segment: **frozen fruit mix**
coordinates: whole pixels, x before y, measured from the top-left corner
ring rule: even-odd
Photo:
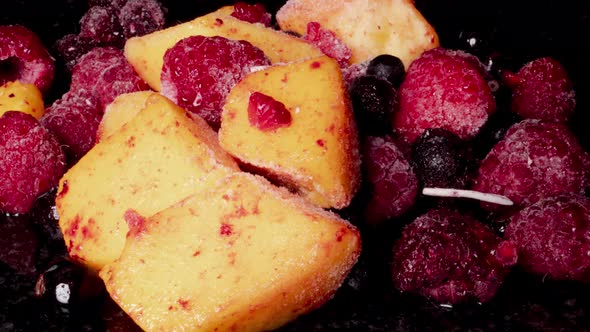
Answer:
[[[590,182],[590,158],[567,127],[576,106],[573,84],[562,64],[552,58],[540,58],[525,64],[516,72],[484,66],[475,56],[462,51],[439,48],[427,51],[410,65],[406,73],[400,59],[390,55],[381,55],[367,62],[348,66],[352,51],[332,32],[317,22],[309,22],[305,38],[341,64],[363,142],[364,179],[369,198],[363,203],[361,223],[378,224],[386,221],[394,223],[420,202],[419,187],[463,188],[471,182],[467,163],[482,158],[472,189],[506,196],[515,203],[503,240],[490,228],[462,211],[436,207],[416,218],[405,228],[393,247],[391,270],[393,285],[401,291],[415,293],[445,303],[473,301],[486,302],[493,297],[513,265],[517,264],[527,271],[552,278],[590,282],[590,200],[584,196]],[[157,0],[88,0],[88,12],[81,18],[79,34],[65,35],[53,47],[72,75],[70,90],[50,106],[40,122],[21,112],[7,112],[0,119],[0,210],[9,213],[28,213],[37,197],[54,187],[66,168],[65,150],[72,163],[94,146],[95,133],[106,106],[120,93],[149,89],[126,61],[121,48],[126,39],[147,34],[165,27],[167,11]],[[182,40],[166,52],[162,74],[162,93],[186,109],[201,116],[214,128],[219,128],[221,107],[231,87],[256,67],[271,65],[264,52],[245,41],[235,41],[219,37],[194,36]],[[0,84],[17,80],[34,84],[43,92],[49,91],[54,75],[54,60],[34,33],[22,26],[0,26]],[[281,103],[260,93],[252,93],[248,112],[252,123],[265,131],[290,125],[291,115]],[[29,249],[15,249],[26,254],[20,262],[0,254],[0,260],[18,270],[28,272],[35,270],[32,251],[38,242],[28,229],[4,222],[1,230],[22,234],[9,239],[26,244]],[[270,26],[272,17],[261,4],[236,3],[232,15],[241,20]],[[511,90],[509,111],[502,111],[496,122],[497,86],[490,84],[492,77],[501,77],[502,88]],[[476,36],[468,36],[466,50],[480,57],[488,50]],[[498,205],[482,203],[483,209],[498,210]],[[473,155],[465,151],[470,144],[477,150]],[[511,126],[519,117],[526,119]]]
[[[165,53],[161,77],[162,85],[162,94],[190,112],[197,114],[207,121],[210,126],[217,130],[220,126],[222,106],[232,87],[254,67],[270,65],[270,62],[263,51],[246,41],[231,40],[223,37],[214,37],[194,36],[183,39],[177,43]]]

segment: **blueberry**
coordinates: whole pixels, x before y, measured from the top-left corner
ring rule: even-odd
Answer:
[[[399,87],[405,76],[405,67],[400,59],[392,55],[387,54],[383,54],[376,57],[369,62],[367,69],[367,75],[372,75],[377,77],[389,81],[395,88]]]
[[[361,76],[351,83],[350,94],[357,123],[361,134],[378,136],[386,134],[391,130],[390,119],[396,106],[396,91],[392,84],[385,80],[372,76]]]
[[[416,172],[420,182],[425,187],[464,188],[468,186],[468,151],[463,141],[456,135],[449,131],[439,128],[427,129],[415,142],[412,147],[412,158],[415,172]]]

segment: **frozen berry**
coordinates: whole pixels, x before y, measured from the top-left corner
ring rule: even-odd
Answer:
[[[511,105],[512,111],[524,118],[540,119],[559,122],[564,122],[568,120],[576,107],[575,94],[572,83],[565,69],[557,60],[547,57],[538,59],[528,63],[515,74],[506,73],[505,78],[506,82],[512,89],[512,101]]]
[[[512,217],[505,231],[506,238],[517,244],[519,256],[519,264],[526,270],[543,276],[547,275],[555,279],[579,280],[590,283],[590,198],[578,195],[563,195],[542,200],[521,210]]]
[[[465,143],[456,135],[446,130],[439,128],[427,129],[414,143],[412,147],[412,157],[414,168],[422,186],[427,187],[454,188],[465,188],[468,183],[468,154]]]
[[[263,131],[272,131],[282,127],[286,127],[290,126],[292,119],[291,115],[284,104],[276,100],[271,97],[258,92],[254,92],[249,96],[248,115],[249,123],[253,126]]]
[[[73,263],[68,260],[61,260],[54,263],[39,276],[35,285],[34,294],[39,298],[45,299],[49,302],[62,307],[73,307],[100,294],[103,287],[97,276],[90,275],[84,268]]]
[[[54,46],[57,52],[62,58],[67,70],[71,72],[74,66],[81,57],[97,46],[96,42],[89,38],[82,37],[78,35],[72,34],[68,34],[63,37],[57,41]]]
[[[156,0],[128,0],[119,13],[119,20],[123,30],[126,39],[137,36],[142,36],[161,29],[165,26],[166,20],[166,9]]]
[[[326,55],[338,61],[338,62],[342,68],[348,66],[349,61],[352,56],[352,52],[344,42],[338,38],[334,32],[324,28],[317,22],[308,22],[306,34],[303,38],[318,47]]]
[[[4,249],[0,251],[0,261],[10,266],[21,274],[30,274],[34,273],[36,269],[35,264],[36,255],[38,248],[38,239],[28,221],[26,216],[14,216],[0,215],[0,222],[0,247]]]
[[[98,47],[87,53],[79,59],[72,72],[72,77],[71,90],[77,90],[82,89],[87,90],[93,94],[99,99],[101,107],[103,108],[114,100],[118,95],[131,92],[147,90],[148,86],[135,72],[131,66],[127,61],[122,51],[113,47]]]
[[[96,6],[110,6],[116,9],[118,9],[122,8],[127,1],[128,0],[87,0],[88,5],[88,9],[89,8]]]
[[[367,68],[370,61],[366,61],[358,63],[342,68],[342,72],[346,87],[350,89],[354,81],[358,78],[366,75]]]
[[[568,192],[582,194],[589,184],[590,158],[577,141],[573,134],[562,124],[537,120],[525,120],[510,127],[503,140],[496,144],[480,165],[474,187],[475,190],[503,195],[512,200],[516,206],[527,206],[542,198]]]
[[[259,3],[253,4],[248,4],[244,2],[238,2],[234,4],[234,8],[231,16],[235,17],[243,21],[251,23],[260,23],[268,27],[271,25],[271,21],[272,17],[270,13],[266,9],[263,4]]]
[[[382,54],[372,59],[369,63],[367,69],[367,75],[372,75],[388,81],[395,87],[398,88],[401,84],[405,76],[405,68],[403,63],[400,59],[395,56],[387,54]]]
[[[511,247],[505,244],[490,228],[471,217],[458,212],[445,209],[432,210],[416,219],[403,230],[401,238],[393,246],[392,276],[395,287],[404,292],[416,293],[439,302],[452,304],[464,302],[487,302],[494,296],[509,271],[509,265],[516,263],[515,250],[506,250]]]
[[[54,77],[54,61],[36,34],[24,27],[16,25],[11,26],[0,26],[0,86],[7,82],[18,80],[24,83],[30,83],[36,85],[44,94],[48,91]]]
[[[122,46],[123,36],[118,18],[113,7],[94,6],[90,8],[82,18],[80,22],[81,29],[80,32],[80,37],[91,38],[96,44],[105,45]]]
[[[57,139],[50,133],[31,115],[20,112],[9,111],[0,117],[0,211],[14,213],[27,213],[30,209],[39,195],[47,191],[56,184],[65,171],[65,157]]]
[[[183,108],[204,118],[216,131],[220,126],[222,106],[231,88],[255,66],[270,65],[270,62],[262,51],[246,41],[231,40],[221,37],[192,36],[181,40],[171,48],[167,50],[164,56],[164,63],[161,76],[162,88],[161,93]]]
[[[390,119],[396,107],[396,91],[392,85],[387,81],[373,76],[361,76],[352,83],[350,90],[350,95],[359,131],[363,134],[376,135],[385,135],[391,131],[391,123]]]
[[[418,191],[418,180],[410,164],[391,138],[387,137],[367,137],[363,146],[363,164],[364,170],[370,191],[370,199],[366,206],[365,215],[366,221],[370,223],[377,223],[400,216],[413,205]]]
[[[68,153],[72,160],[76,160],[81,157],[93,147],[97,130],[103,115],[103,111],[94,95],[86,90],[79,89],[68,92],[50,106],[41,120],[44,126],[54,133],[58,138]]]
[[[438,48],[425,52],[411,64],[407,74],[399,90],[399,109],[394,116],[393,127],[411,143],[427,128],[441,128],[451,131],[464,140],[473,137],[495,109],[495,102],[485,76],[483,67],[478,59],[461,51],[454,51]]]

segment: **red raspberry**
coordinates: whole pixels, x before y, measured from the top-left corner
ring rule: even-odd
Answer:
[[[505,237],[517,244],[519,255],[519,264],[526,270],[541,275],[547,275],[555,279],[577,280],[590,282],[590,199],[579,195],[566,194],[562,196],[547,198],[521,210],[512,217],[505,231]]]
[[[117,16],[115,13],[115,9],[109,6],[93,6],[85,13],[80,22],[81,28],[80,33],[80,37],[90,38],[91,39],[98,44],[105,45],[122,46],[124,40],[122,30]]]
[[[349,65],[349,61],[352,56],[352,52],[345,43],[340,40],[333,31],[324,28],[317,22],[308,22],[306,34],[303,38],[318,47],[326,55],[338,61],[339,64],[343,69]]]
[[[127,61],[122,51],[113,47],[100,47],[94,49],[81,57],[73,69],[72,76],[71,90],[77,90],[82,89],[87,90],[94,94],[100,101],[101,108],[103,108],[114,100],[118,95],[126,93],[145,90],[149,89],[146,83],[142,81]]]
[[[504,79],[509,86],[513,88],[511,105],[512,111],[524,118],[529,118],[540,119],[559,122],[566,122],[570,117],[574,111],[576,105],[575,96],[572,83],[564,67],[556,60],[551,58],[545,57],[530,62],[520,69],[517,74],[504,73]]]
[[[119,13],[119,20],[123,28],[124,36],[128,39],[137,36],[142,36],[161,29],[164,28],[166,21],[165,17],[167,10],[156,0],[129,0],[121,9]]]
[[[399,88],[399,109],[393,117],[393,127],[411,143],[425,130],[429,128],[442,128],[454,133],[464,140],[473,137],[487,120],[489,114],[495,112],[495,102],[491,91],[486,80],[483,67],[477,58],[461,51],[454,51],[438,48],[425,52],[410,65],[405,79]]]
[[[469,216],[445,209],[431,210],[419,217],[403,230],[401,238],[397,240],[393,249],[392,276],[395,287],[402,291],[420,294],[439,302],[452,304],[471,301],[487,302],[494,296],[509,271],[509,266],[516,262],[515,251],[509,249],[513,246],[501,241],[492,229]]]
[[[272,131],[282,127],[287,127],[291,124],[292,116],[284,104],[267,95],[258,92],[254,92],[249,96],[248,115],[249,123],[253,126],[263,131]]]
[[[161,78],[162,86],[161,93],[183,108],[202,117],[216,130],[220,127],[222,106],[231,88],[243,77],[250,72],[251,67],[270,65],[270,62],[263,52],[248,42],[231,40],[221,37],[194,36],[183,39],[165,53]]]
[[[369,136],[364,143],[363,148],[363,164],[367,180],[369,184],[371,192],[371,197],[367,205],[365,212],[365,218],[368,223],[377,223],[400,216],[413,205],[418,192],[418,180],[410,164],[402,152],[396,145],[390,137],[373,137]]]
[[[0,210],[10,213],[27,213],[30,209],[38,196],[55,186],[65,170],[65,157],[57,139],[52,135],[32,116],[21,112],[10,111],[3,114],[0,118]]]
[[[562,124],[537,120],[525,120],[512,126],[505,135],[504,139],[497,143],[481,163],[473,190],[503,195],[512,200],[517,207],[526,206],[536,202],[542,198],[568,192],[582,194],[589,184],[590,168],[590,157],[579,144],[573,134]],[[489,209],[495,209],[498,205],[483,205]]]
[[[60,39],[55,43],[54,47],[63,60],[65,64],[67,70],[71,72],[74,66],[82,56],[97,46],[96,42],[89,38],[81,37],[78,35],[72,34],[68,34]]]
[[[72,90],[63,95],[62,98],[53,103],[46,111],[41,120],[44,126],[54,133],[65,146],[69,156],[74,160],[78,160],[94,146],[96,133],[99,124],[103,115],[103,110],[99,105],[98,101],[90,91],[78,89],[80,90]]]
[[[0,86],[8,82],[18,80],[24,83],[30,83],[36,85],[44,94],[48,91],[54,77],[54,61],[36,34],[24,27],[16,25],[11,26],[0,26],[0,66],[2,69],[0,72]]]
[[[238,2],[234,4],[234,9],[231,15],[232,16],[244,21],[251,23],[260,23],[266,26],[270,28],[272,16],[267,11],[263,4],[259,3],[253,4],[253,5],[242,2]]]

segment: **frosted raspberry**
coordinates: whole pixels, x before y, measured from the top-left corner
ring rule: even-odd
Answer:
[[[251,23],[260,23],[270,28],[272,16],[266,9],[263,4],[259,3],[253,4],[249,4],[242,2],[238,2],[234,4],[234,9],[231,15],[232,16],[244,21]]]
[[[505,231],[505,237],[517,244],[519,256],[519,264],[526,270],[541,275],[547,275],[555,279],[566,279],[590,282],[590,199],[579,195],[566,194],[562,196],[547,198],[521,210],[512,217]]]
[[[103,108],[114,100],[118,95],[131,92],[146,90],[150,87],[137,75],[131,66],[127,61],[122,51],[113,47],[100,47],[92,50],[80,58],[78,62],[74,67],[72,74],[71,90],[77,90],[81,89],[88,90],[98,98]]]
[[[243,77],[248,73],[252,67],[270,65],[270,62],[263,52],[248,42],[231,40],[221,37],[194,36],[183,39],[165,53],[164,62],[161,78],[162,86],[161,93],[183,108],[202,117],[216,130],[220,127],[222,106],[231,88]]]
[[[123,42],[123,35],[119,20],[115,12],[115,9],[109,6],[93,6],[85,13],[80,22],[81,27],[80,34],[81,37],[90,38],[98,44],[107,45],[122,46]]]
[[[123,7],[127,1],[128,0],[87,0],[88,5],[88,9],[89,8],[96,6],[110,6],[116,9],[119,9]]]
[[[74,66],[81,57],[97,46],[96,42],[89,38],[81,37],[78,35],[72,34],[68,34],[60,39],[55,43],[54,47],[63,60],[67,70],[71,72]]]
[[[10,81],[19,80],[24,83],[30,83],[36,85],[44,94],[48,91],[54,77],[54,61],[36,34],[24,27],[16,25],[10,26],[0,26],[0,86]]]
[[[338,61],[338,62],[342,68],[349,66],[349,61],[352,56],[352,52],[345,43],[340,40],[333,31],[324,28],[317,22],[308,22],[306,34],[303,38],[318,47],[326,55]]]
[[[377,223],[400,216],[409,208],[413,205],[418,191],[418,180],[411,166],[400,150],[391,138],[387,137],[386,138],[368,136],[363,145],[363,165],[367,181],[371,192],[370,199],[366,207],[365,214],[366,221],[370,223]]]
[[[410,142],[414,140],[425,130],[429,128],[441,128],[451,131],[464,140],[473,137],[495,109],[495,103],[492,93],[484,76],[484,71],[478,59],[461,51],[454,51],[438,48],[425,52],[410,65],[405,79],[399,88],[399,109],[393,118],[393,127]]]
[[[282,127],[287,127],[291,124],[292,118],[290,113],[287,109],[284,104],[267,95],[258,92],[254,92],[249,96],[248,115],[249,123],[253,126],[263,131],[272,131]]]
[[[119,13],[119,20],[123,28],[124,36],[127,38],[138,36],[142,36],[161,29],[165,26],[166,20],[166,9],[156,0],[129,0],[121,9]]]
[[[573,89],[573,85],[565,69],[557,60],[548,57],[537,59],[528,63],[515,74],[505,74],[505,79],[508,85],[512,87],[512,100],[511,105],[512,111],[524,118],[542,119],[551,121],[564,122],[568,120],[572,114],[576,106],[575,93]]]
[[[503,195],[512,200],[517,207],[529,205],[542,198],[568,192],[582,194],[589,184],[590,158],[567,127],[561,124],[536,120],[524,120],[511,127],[501,141],[495,145],[480,165],[474,187],[475,190]],[[495,206],[484,206],[491,209]]]
[[[419,217],[403,230],[401,238],[395,243],[393,251],[392,276],[395,287],[402,291],[416,293],[439,302],[452,304],[471,301],[488,302],[495,294],[509,271],[509,266],[516,262],[515,252],[488,227],[469,216],[446,209],[431,210],[431,211]]]
[[[52,135],[32,116],[21,112],[10,111],[3,114],[0,118],[0,210],[10,213],[28,213],[38,196],[56,185],[65,170],[65,157],[57,139]]]
[[[66,150],[73,160],[77,160],[90,150],[93,146],[95,142],[96,131],[103,115],[103,110],[99,105],[98,101],[90,91],[80,89],[67,92],[62,98],[53,103],[46,111],[41,120],[44,126],[54,133],[65,147]]]

